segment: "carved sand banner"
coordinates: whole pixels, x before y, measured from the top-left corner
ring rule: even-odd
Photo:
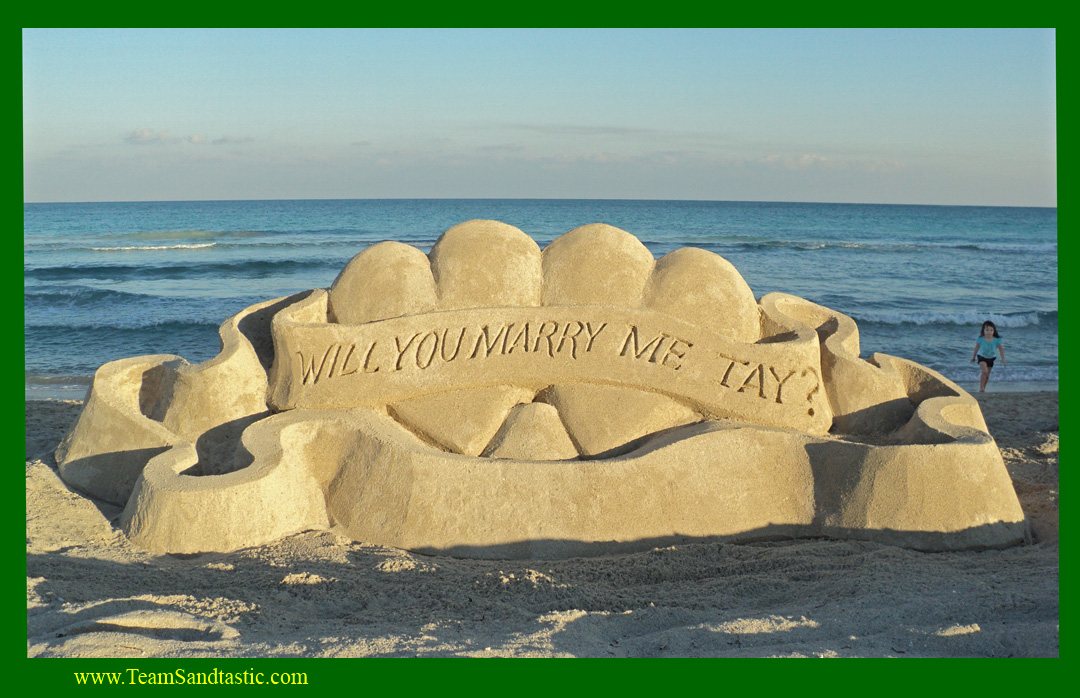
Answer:
[[[708,330],[654,311],[580,306],[531,308],[491,308],[441,312],[354,325],[299,323],[284,312],[274,328],[275,349],[279,357],[288,357],[270,388],[273,409],[373,407],[420,395],[455,389],[510,384],[539,389],[561,382],[593,382],[629,387],[679,398],[706,414],[825,434],[831,425],[831,414],[821,394],[817,338],[780,344],[747,345],[729,341]]]
[[[876,353],[861,359],[857,326],[848,316],[788,294],[770,293],[757,300],[735,267],[718,255],[687,247],[656,259],[633,235],[601,223],[576,228],[541,250],[523,231],[494,221],[471,221],[447,230],[428,254],[392,240],[362,250],[347,264],[332,286],[252,306],[221,325],[222,353],[197,366],[171,355],[134,357],[100,367],[79,420],[56,453],[63,480],[88,495],[126,506],[119,525],[134,543],[151,550],[175,553],[236,550],[307,530],[336,529],[358,540],[438,554],[486,557],[544,557],[594,554],[706,539],[751,540],[798,536],[861,538],[929,550],[973,549],[1022,543],[1027,527],[1007,471],[974,398],[938,373],[903,359]]]

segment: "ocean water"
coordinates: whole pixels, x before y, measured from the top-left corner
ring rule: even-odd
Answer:
[[[863,357],[878,351],[921,362],[970,389],[976,387],[979,369],[969,362],[982,320],[993,319],[1003,337],[1008,367],[995,366],[990,390],[1056,390],[1058,377],[1057,212],[1055,208],[966,207],[730,202],[590,200],[315,200],[190,202],[24,204],[25,369],[27,398],[82,398],[94,371],[107,361],[146,354],[175,353],[196,364],[219,351],[218,326],[227,317],[256,302],[329,285],[350,258],[371,244],[392,238],[428,251],[440,234],[457,223],[476,218],[497,219],[527,232],[542,246],[579,225],[602,221],[635,234],[657,257],[685,245],[715,252],[736,265],[757,297],[773,291],[792,293],[853,317],[858,324]]]

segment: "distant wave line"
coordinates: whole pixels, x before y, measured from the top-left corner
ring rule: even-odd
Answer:
[[[978,243],[942,244],[939,246],[948,247],[955,247],[963,249],[974,249],[986,251],[1016,252],[1025,253],[1056,253],[1057,249],[1057,243],[1003,243],[982,242]]]
[[[39,385],[75,385],[84,386],[89,385],[92,381],[93,375],[52,375],[27,372],[24,379],[26,384]]]
[[[320,260],[246,260],[234,262],[218,262],[183,264],[153,265],[89,265],[32,267],[24,269],[24,277],[43,280],[87,279],[108,280],[131,279],[186,279],[203,277],[232,275],[246,278],[267,276],[293,272],[309,272],[315,269],[326,268],[340,269],[349,260],[331,258]]]
[[[216,247],[215,251],[236,250],[270,250],[277,249],[290,250],[308,248],[318,250],[325,247],[352,248],[358,253],[367,247],[389,238],[365,233],[352,238],[344,238],[321,232],[311,234],[313,238],[307,239],[294,237],[287,240],[241,242],[225,241],[168,245],[148,245],[90,246],[52,241],[45,243],[24,243],[24,251],[40,254],[94,252],[157,251]],[[430,247],[436,240],[428,236],[402,238],[400,241],[420,247]]]
[[[243,294],[206,300],[175,295],[162,295],[151,293],[139,293],[108,289],[102,289],[79,286],[60,287],[50,284],[38,287],[32,286],[26,288],[24,292],[25,305],[26,309],[60,309],[83,308],[103,309],[111,306],[129,309],[136,307],[142,309],[149,308],[159,314],[167,314],[179,304],[189,308],[194,304],[222,307],[224,303],[233,306],[245,307],[266,300],[262,295]]]
[[[29,323],[23,326],[27,334],[57,334],[77,332],[83,333],[118,332],[126,332],[151,330],[158,331],[177,331],[204,330],[217,331],[222,323],[218,321],[200,320],[158,320],[144,321],[134,320],[130,322],[80,323]]]
[[[41,290],[31,287],[24,290],[24,297],[27,303],[52,304],[60,304],[69,305],[78,304],[97,305],[100,301],[109,300],[121,300],[135,302],[160,302],[161,298],[150,294],[137,293],[108,289],[100,289],[81,286],[73,286],[61,287],[61,291],[54,286],[47,286]]]
[[[213,247],[218,243],[210,242],[206,243],[182,244],[154,246],[130,246],[108,247],[90,247],[89,250],[96,251],[110,252],[123,251],[157,251],[179,249],[203,249]]]
[[[55,252],[74,253],[89,251],[98,252],[153,251],[216,248],[216,251],[266,249],[290,249],[309,248],[316,250],[325,247],[352,247],[359,251],[382,240],[373,238],[366,240],[316,239],[301,241],[294,240],[267,242],[213,242],[169,245],[123,246],[74,246],[66,247],[56,244],[23,246],[31,252]]]
[[[859,322],[873,323],[889,325],[911,324],[916,325],[970,325],[978,327],[984,320],[990,320],[999,328],[1017,328],[1041,324],[1043,319],[1056,319],[1057,315],[1056,311],[1042,313],[1038,312],[1030,312],[1014,314],[986,313],[971,311],[955,313],[906,312],[896,311],[872,312],[851,313],[852,318]]]
[[[901,252],[916,253],[935,252],[945,249],[952,249],[1023,254],[1040,254],[1057,253],[1057,243],[1005,243],[983,242],[882,242],[835,240],[788,240],[724,237],[711,239],[704,237],[691,241],[680,239],[663,240],[651,239],[643,241],[648,246],[690,245],[730,250],[756,251],[765,248],[789,249],[801,251],[838,250],[858,250],[870,252]]]
[[[260,231],[220,231],[198,230],[170,230],[168,231],[145,231],[114,233],[116,238],[146,239],[150,240],[195,239],[211,237],[249,237],[268,234]]]

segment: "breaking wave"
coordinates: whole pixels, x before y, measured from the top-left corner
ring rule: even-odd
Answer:
[[[859,323],[874,323],[888,325],[897,325],[908,324],[921,326],[926,325],[961,325],[980,326],[983,321],[990,320],[999,328],[1015,328],[1036,325],[1057,320],[1057,311],[1006,314],[971,311],[951,313],[888,311],[853,313],[852,317]]]
[[[97,247],[90,247],[89,250],[96,251],[110,252],[125,251],[158,251],[180,249],[184,249],[188,250],[195,249],[203,249],[213,247],[218,243],[210,242],[204,243],[194,243],[190,244],[133,246]]]

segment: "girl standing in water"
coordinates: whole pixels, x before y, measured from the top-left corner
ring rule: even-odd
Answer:
[[[1006,365],[1002,341],[994,323],[988,320],[982,324],[981,334],[978,338],[971,362],[978,362],[981,369],[979,392],[984,392],[996,357],[993,356],[995,347],[1000,354],[1002,365]]]

